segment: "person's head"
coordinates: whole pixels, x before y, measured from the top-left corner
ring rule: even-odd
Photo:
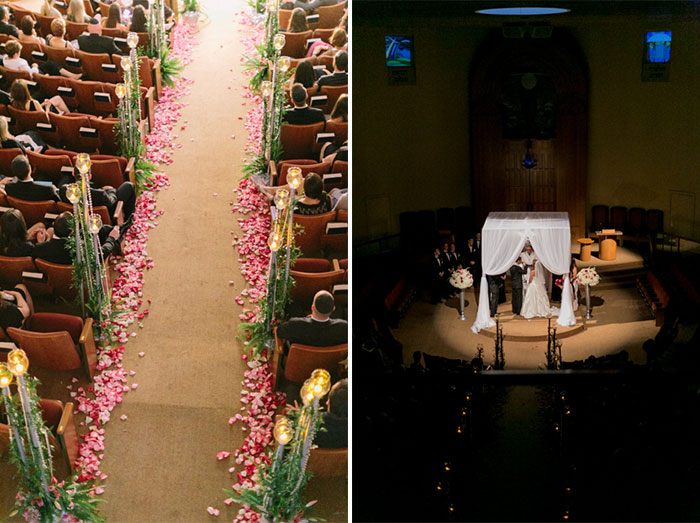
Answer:
[[[342,120],[348,122],[349,98],[347,94],[342,94],[337,100],[335,105],[331,113],[330,117],[331,119],[342,118]]]
[[[302,60],[297,66],[294,76],[294,83],[301,83],[304,87],[309,88],[313,86],[315,82],[315,75],[312,62],[309,60]]]
[[[303,8],[298,8],[293,9],[289,22],[287,29],[287,33],[288,32],[296,33],[308,31],[308,25],[306,19],[306,13]]]
[[[101,24],[94,19],[92,19],[88,25],[87,30],[89,34],[94,34],[101,35],[102,33],[102,28]]]
[[[329,40],[329,43],[338,49],[342,48],[346,45],[348,41],[347,34],[344,28],[337,27],[333,32]]]
[[[0,6],[0,21],[8,22],[9,20],[9,11],[7,7],[5,6]]]
[[[335,71],[340,72],[346,72],[348,67],[348,54],[343,51],[339,51],[334,57],[334,67]]]
[[[522,264],[522,258],[520,257],[518,257],[516,261],[516,264]]]
[[[140,5],[133,8],[132,18],[130,27],[130,31],[137,32],[146,32],[147,19],[144,8]]]
[[[470,245],[470,247],[474,245],[474,238],[468,238],[467,243],[469,247]]]
[[[525,246],[525,251],[529,254],[531,254],[533,251],[533,249],[530,243],[527,243]]]
[[[291,92],[291,97],[293,102],[296,107],[302,107],[306,104],[307,96],[307,92],[303,85],[299,83],[295,83],[292,87]]]
[[[50,26],[51,32],[53,36],[61,38],[65,35],[66,27],[65,21],[61,18],[57,18],[52,21]]]
[[[11,163],[11,171],[13,176],[17,177],[18,180],[26,180],[31,173],[31,168],[28,160],[26,156],[20,154],[13,159]]]
[[[64,211],[66,212],[61,213],[58,217],[54,222],[54,233],[57,237],[61,238],[65,238],[69,237],[72,231],[70,223],[74,215],[69,211]]]
[[[0,216],[0,252],[4,253],[8,248],[20,246],[27,241],[27,230],[26,223],[22,214],[18,209],[9,209]]]
[[[116,28],[117,24],[121,24],[121,10],[118,3],[114,3],[110,5],[107,20],[104,27],[111,28]]]
[[[335,309],[334,298],[330,292],[323,290],[316,293],[311,308],[313,317],[319,320],[325,320],[329,318],[331,314]]]
[[[437,259],[440,255],[440,249],[437,247],[435,247],[434,251],[434,255]]]
[[[335,383],[331,388],[328,400],[328,411],[337,417],[342,418],[348,418],[348,379],[346,378]]]
[[[482,240],[481,239],[481,233],[479,232],[478,231],[475,235],[475,239],[478,241]]]
[[[4,141],[14,139],[14,136],[9,132],[8,121],[6,117],[0,115],[0,141]]]
[[[20,53],[22,48],[22,44],[16,40],[9,40],[5,45],[5,49],[8,57],[12,58],[16,58]]]
[[[20,23],[20,28],[22,33],[28,36],[32,36],[34,28],[34,21],[31,16],[28,15],[23,17]]]
[[[70,0],[70,2],[67,11],[67,17],[79,23],[83,23],[86,16],[85,11],[83,0]]]
[[[320,175],[316,173],[309,173],[304,180],[304,193],[306,197],[314,199],[320,199],[323,193],[323,181]]]
[[[447,242],[443,242],[442,247],[443,251],[448,251],[448,244]]]
[[[451,252],[455,252],[456,250],[456,246],[454,242],[450,243],[450,250]]]
[[[10,93],[12,101],[12,106],[21,109],[25,109],[27,103],[31,98],[26,81],[22,79],[17,79],[11,84]],[[6,47],[14,43],[20,44],[15,41],[11,41],[6,44]]]

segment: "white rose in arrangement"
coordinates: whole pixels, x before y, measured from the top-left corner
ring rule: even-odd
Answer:
[[[598,284],[600,280],[600,277],[596,271],[594,267],[586,267],[580,271],[577,275],[577,280],[580,285],[585,285],[594,286]]]
[[[454,271],[449,279],[449,283],[454,287],[461,290],[468,288],[473,286],[473,277],[468,269],[459,269]]]

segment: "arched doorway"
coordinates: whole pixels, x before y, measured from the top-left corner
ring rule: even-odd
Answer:
[[[587,185],[587,104],[588,84],[587,67],[578,46],[565,30],[555,28],[550,39],[505,39],[499,30],[489,35],[476,54],[470,74],[470,103],[473,198],[477,221],[481,224],[490,211],[564,211],[569,213],[573,237],[581,237],[585,232]]]

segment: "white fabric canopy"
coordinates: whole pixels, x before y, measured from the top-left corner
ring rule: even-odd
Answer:
[[[552,273],[564,275],[564,282],[562,291],[561,306],[557,323],[563,326],[571,326],[576,324],[572,300],[572,292],[569,277],[571,258],[571,237],[568,213],[562,212],[491,212],[487,218],[482,229],[482,243],[481,247],[482,269],[477,317],[471,331],[477,333],[482,329],[492,327],[495,323],[490,316],[487,275],[498,275],[507,272],[520,255],[528,238],[540,263]]]

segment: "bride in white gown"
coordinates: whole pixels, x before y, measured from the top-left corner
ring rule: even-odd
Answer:
[[[531,270],[530,281],[525,294],[520,315],[527,319],[538,317],[547,317],[548,314],[558,314],[558,308],[550,307],[550,305],[545,286],[545,271],[539,267],[539,262],[536,261]]]

